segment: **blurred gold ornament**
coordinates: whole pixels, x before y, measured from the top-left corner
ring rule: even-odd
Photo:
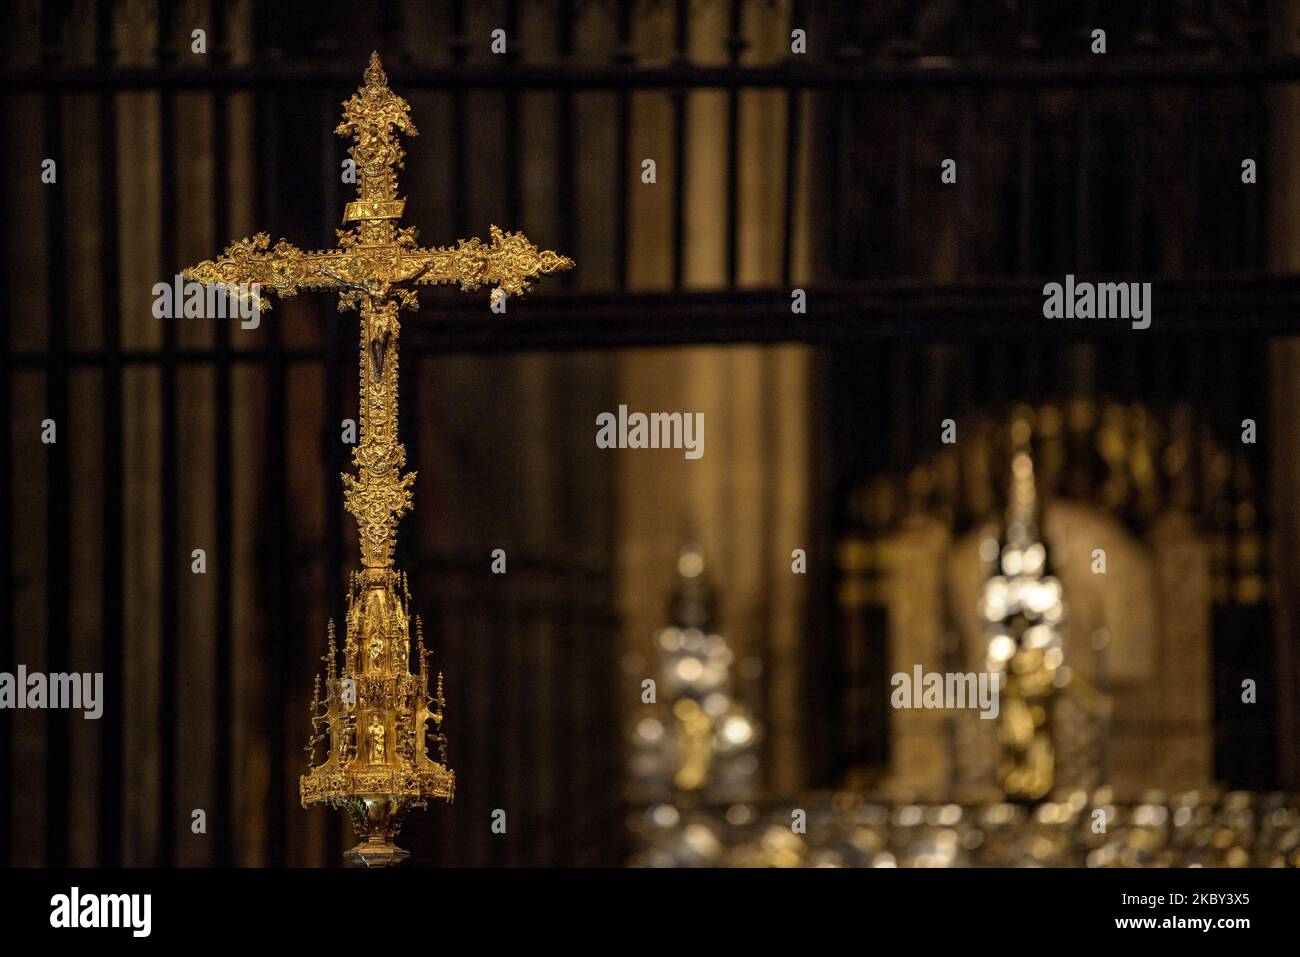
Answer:
[[[679,765],[674,777],[674,785],[682,791],[691,792],[702,790],[709,780],[713,762],[714,719],[693,699],[682,698],[674,704],[679,753]]]
[[[313,734],[307,746],[309,770],[300,780],[301,804],[323,803],[347,811],[361,842],[344,856],[353,863],[385,867],[409,855],[393,843],[406,811],[426,806],[428,798],[454,799],[455,775],[446,765],[446,735],[441,731],[445,702],[439,673],[436,695],[429,695],[427,657],[417,616],[418,673],[410,673],[409,600],[405,576],[392,567],[397,522],[411,506],[415,472],[402,473],[406,451],[397,438],[399,309],[418,309],[417,285],[456,284],[465,292],[492,285],[492,301],[526,292],[538,276],[572,268],[574,261],[551,251],[540,251],[521,234],[490,228],[490,245],[476,238],[449,247],[421,248],[414,227],[397,227],[406,200],[397,196],[397,172],[404,164],[398,133],[417,135],[406,101],[392,92],[377,53],[372,53],[362,86],[346,103],[336,134],[352,136],[358,198],[346,205],[342,221],[356,227],[336,230],[337,248],[305,252],[283,240],[271,247],[266,232],[232,243],[220,256],[183,271],[189,280],[225,286],[269,309],[259,290],[266,286],[285,299],[304,289],[339,289],[339,311],[357,307],[360,314],[360,438],[352,454],[357,475],[343,474],[345,506],[358,522],[362,569],[351,578],[342,673],[338,673],[333,626],[330,622],[324,700],[318,680],[312,703]],[[315,766],[316,745],[330,738],[326,761]],[[428,743],[437,745],[440,761],[428,758]],[[358,720],[364,730],[359,748]]]

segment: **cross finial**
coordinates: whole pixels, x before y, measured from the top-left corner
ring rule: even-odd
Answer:
[[[380,56],[377,50],[371,52],[368,65],[363,75],[367,86],[386,87],[388,83],[387,76],[383,70]]]

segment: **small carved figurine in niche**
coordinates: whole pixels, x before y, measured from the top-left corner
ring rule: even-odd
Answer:
[[[355,740],[355,726],[350,718],[344,720],[338,742],[338,752],[337,761],[342,766],[349,764],[355,752],[354,744]]]
[[[396,749],[403,758],[408,761],[413,760],[414,743],[412,726],[412,709],[404,703],[398,708]]]
[[[376,765],[385,764],[385,729],[378,714],[373,714],[368,731],[370,743],[370,765]]]
[[[379,637],[375,637],[370,640],[367,648],[370,667],[370,670],[379,670],[380,666],[380,660],[383,652],[384,644],[383,640]]]

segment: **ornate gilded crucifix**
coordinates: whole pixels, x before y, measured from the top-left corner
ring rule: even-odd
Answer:
[[[343,222],[354,227],[337,230],[337,248],[305,252],[283,240],[271,247],[266,232],[231,244],[221,256],[183,271],[188,279],[227,287],[272,289],[285,299],[304,289],[339,289],[339,311],[357,307],[360,314],[360,436],[352,456],[357,475],[342,474],[346,509],[357,519],[363,568],[352,576],[341,671],[330,621],[324,701],[317,690],[312,703],[313,733],[308,743],[309,771],[299,781],[302,804],[323,803],[348,811],[361,842],[347,853],[347,860],[372,866],[396,863],[408,855],[393,843],[406,810],[425,806],[429,797],[454,798],[454,773],[446,766],[441,673],[432,696],[420,622],[416,617],[417,672],[411,673],[409,597],[404,576],[392,567],[397,522],[411,506],[415,472],[403,473],[405,450],[397,437],[399,309],[418,309],[416,285],[457,284],[464,292],[491,285],[493,299],[527,292],[534,277],[572,268],[573,260],[551,251],[540,251],[521,233],[504,233],[493,224],[490,244],[461,239],[455,247],[420,248],[414,227],[398,227],[406,200],[397,196],[397,173],[405,156],[397,134],[417,135],[406,101],[392,92],[377,53],[372,53],[362,86],[346,103],[336,135],[352,135],[358,198],[345,206]],[[328,738],[328,756],[316,765],[316,746]],[[440,762],[428,758],[430,737],[439,750]],[[258,308],[270,308],[259,296]]]

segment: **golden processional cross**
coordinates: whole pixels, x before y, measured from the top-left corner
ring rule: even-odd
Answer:
[[[458,284],[464,292],[491,285],[493,299],[527,292],[534,277],[572,268],[574,261],[551,251],[540,251],[521,233],[504,233],[493,224],[490,244],[461,239],[455,247],[423,248],[417,244],[415,228],[398,227],[406,200],[397,196],[397,174],[405,154],[397,134],[417,135],[406,101],[390,90],[378,53],[372,53],[362,86],[346,103],[336,134],[354,137],[349,153],[356,166],[357,199],[346,205],[342,221],[354,227],[337,230],[337,248],[305,252],[282,240],[271,248],[266,232],[232,244],[218,257],[183,271],[190,280],[240,289],[272,289],[285,299],[304,289],[338,288],[340,312],[353,307],[360,312],[360,435],[352,456],[357,475],[342,474],[345,506],[358,523],[362,569],[352,576],[341,670],[330,621],[323,701],[318,677],[312,704],[313,732],[307,747],[309,770],[299,781],[302,804],[324,803],[348,811],[361,842],[345,855],[349,861],[375,867],[395,863],[408,855],[393,843],[406,810],[426,806],[428,797],[453,799],[455,777],[446,764],[441,673],[432,695],[421,624],[416,616],[417,670],[411,673],[409,598],[405,576],[392,566],[397,522],[412,505],[413,472],[402,474],[406,452],[397,437],[399,309],[418,309],[417,285]],[[329,738],[327,757],[317,765],[317,745]],[[430,739],[439,750],[438,762],[427,756]],[[270,308],[266,299],[257,298],[258,308]]]

